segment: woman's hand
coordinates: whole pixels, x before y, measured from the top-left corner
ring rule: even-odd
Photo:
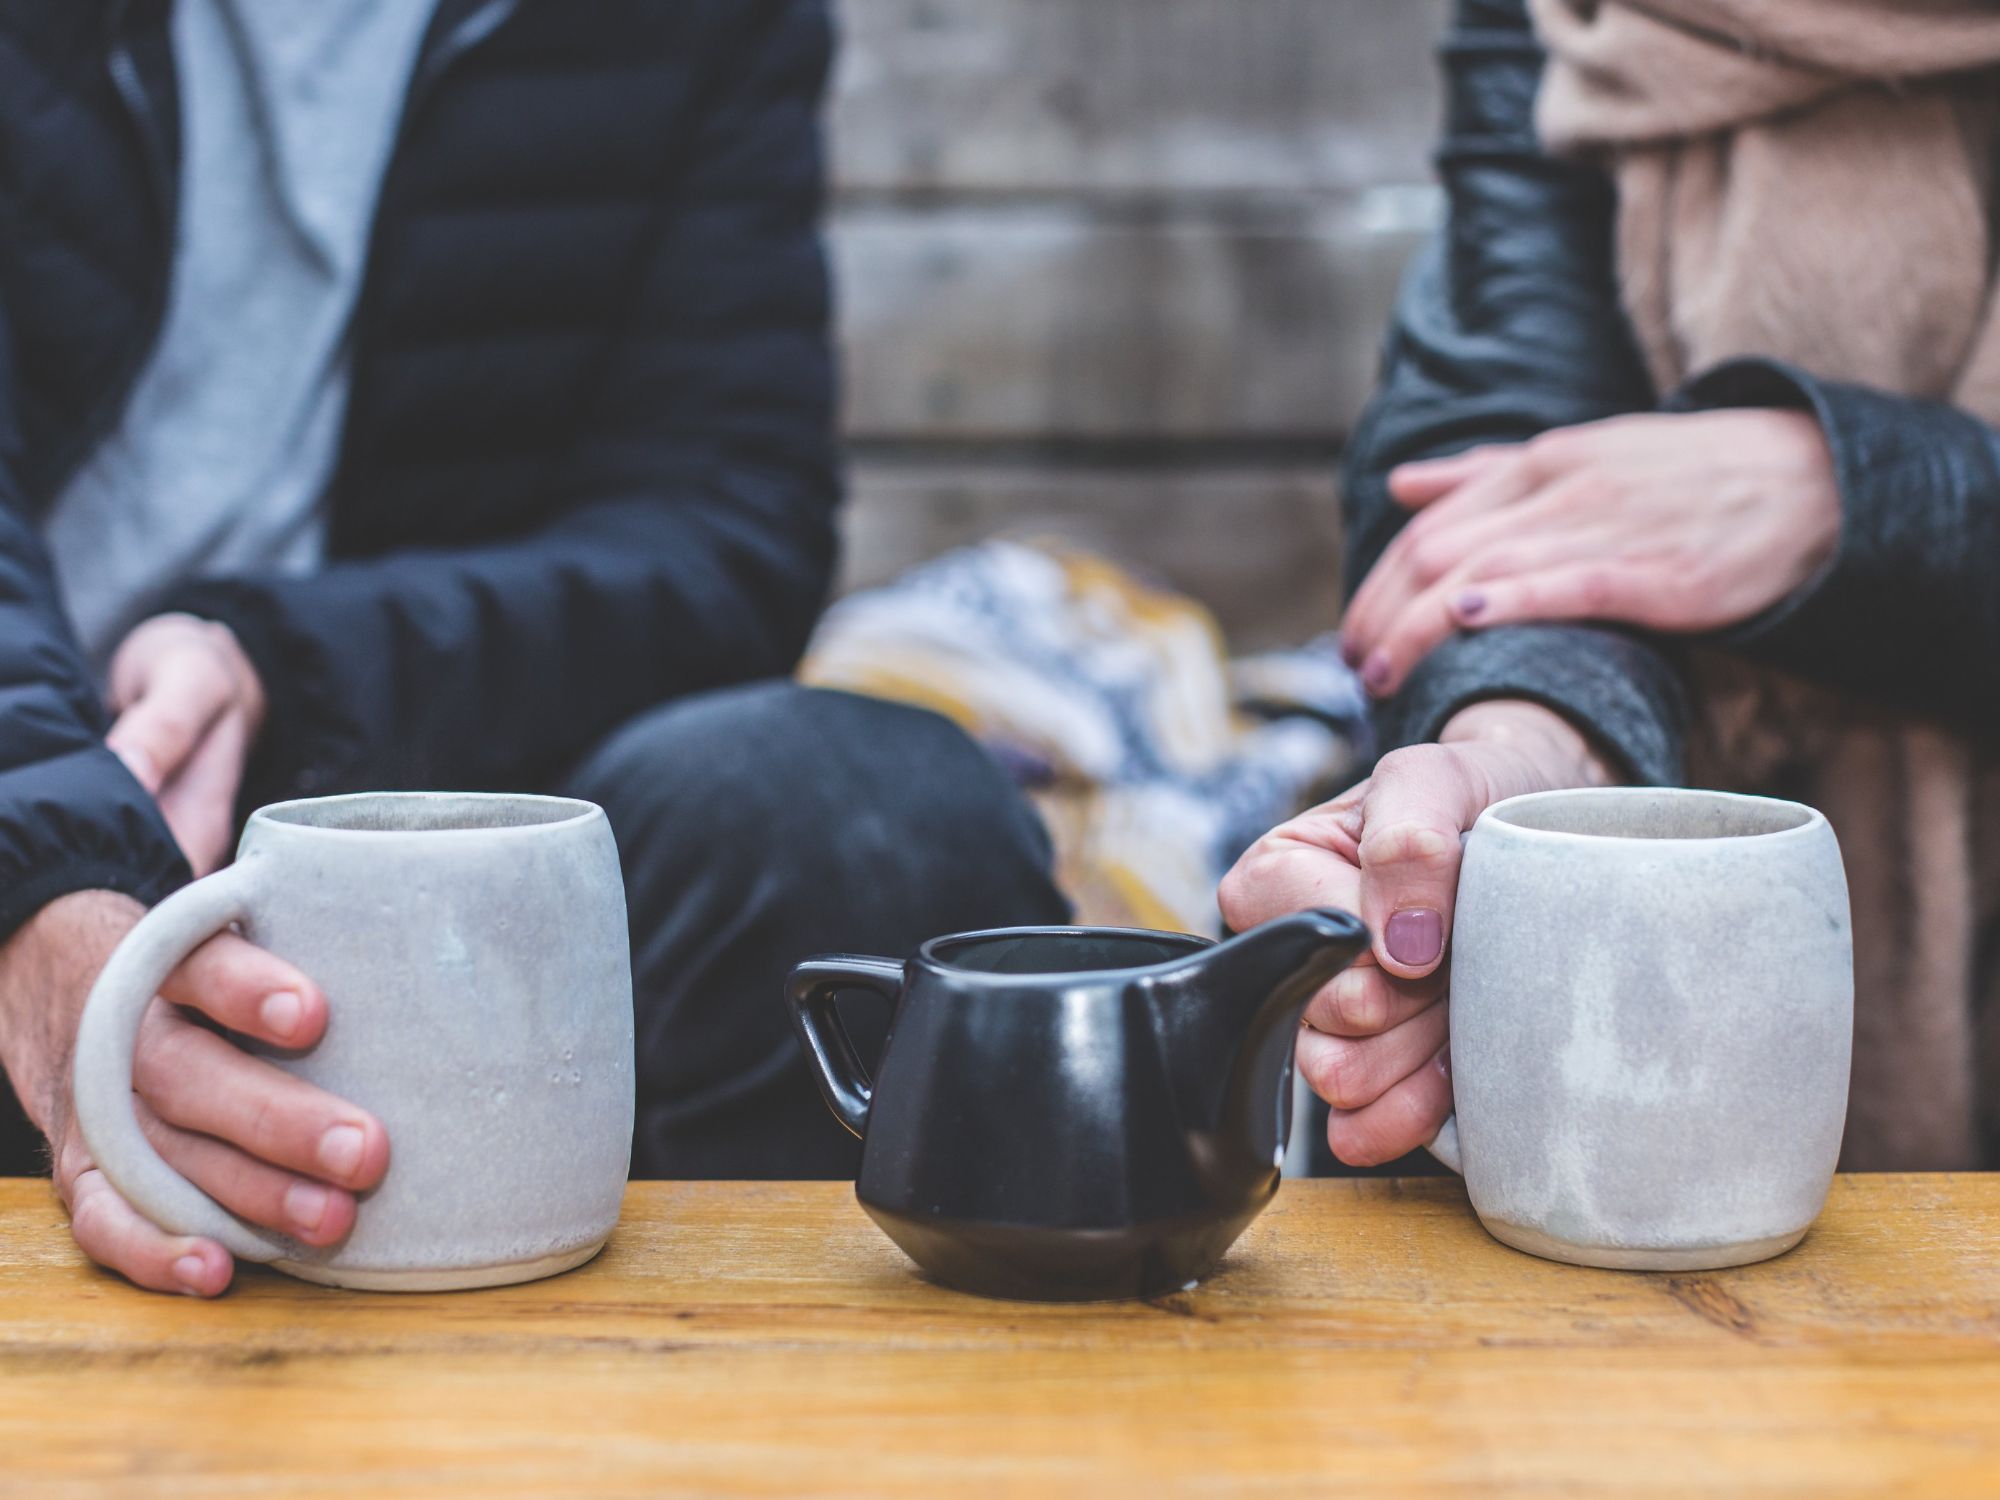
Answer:
[[[1476,448],[1447,458],[1401,466],[1388,477],[1393,497],[1419,513],[1391,543],[1354,596],[1343,622],[1343,638],[1371,693],[1396,692],[1418,661],[1458,630],[1522,622],[1592,619],[1685,634],[1719,629],[1750,619],[1808,582],[1839,547],[1840,498],[1828,446],[1811,416],[1780,410],[1733,410],[1703,413],[1634,415],[1553,431],[1523,444]]]
[[[1307,1007],[1296,1063],[1311,1087],[1333,1107],[1327,1137],[1337,1158],[1362,1167],[1393,1160],[1431,1140],[1451,1108],[1445,964],[1463,835],[1491,803],[1527,792],[1607,783],[1613,776],[1585,738],[1563,718],[1538,704],[1498,700],[1472,705],[1451,719],[1437,742],[1385,755],[1367,781],[1269,833],[1246,853],[1223,881],[1218,897],[1226,923],[1237,931],[1297,910],[1326,905],[1357,912],[1374,932],[1374,948],[1325,987]]]
[[[197,877],[213,872],[227,858],[235,825],[235,806],[248,758],[265,713],[264,690],[246,654],[227,626],[181,614],[165,614],[143,621],[121,642],[110,667],[110,705],[117,717],[106,741],[159,804],[169,826]]]

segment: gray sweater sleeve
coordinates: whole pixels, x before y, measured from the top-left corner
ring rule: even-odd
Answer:
[[[1351,443],[1342,475],[1349,589],[1374,563],[1407,517],[1387,494],[1386,475],[1399,463],[1655,406],[1656,398],[1622,311],[1614,278],[1612,189],[1600,170],[1545,156],[1534,134],[1531,110],[1543,60],[1519,0],[1461,0],[1458,22],[1440,49],[1448,80],[1449,117],[1438,163],[1447,198],[1447,222],[1411,266],[1385,346],[1378,390]],[[1432,740],[1455,711],[1480,698],[1526,698],[1560,711],[1598,742],[1634,781],[1668,785],[1681,779],[1687,706],[1679,671],[1661,644],[1635,633],[1596,626],[1550,624],[1502,627],[1456,636],[1427,657],[1378,716],[1384,748]]]

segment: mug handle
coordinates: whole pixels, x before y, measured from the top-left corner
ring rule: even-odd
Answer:
[[[1460,1176],[1464,1174],[1458,1129],[1454,1110],[1441,1125],[1435,1137],[1425,1147],[1434,1157]]]
[[[894,960],[854,955],[827,955],[806,959],[794,969],[787,984],[788,1007],[798,1038],[810,1057],[817,1082],[830,1111],[857,1137],[864,1137],[873,1093],[873,1082],[835,1008],[836,995],[843,989],[864,989],[880,996],[896,1007],[904,988],[904,965]]]
[[[168,975],[201,943],[247,917],[258,893],[254,861],[245,860],[180,889],[144,916],[117,947],[93,986],[78,1025],[73,1072],[73,1103],[77,1122],[94,1162],[123,1197],[157,1225],[169,1232],[213,1238],[239,1257],[264,1263],[285,1256],[292,1247],[226,1210],[168,1165],[145,1136],[135,1113],[133,1086],[134,1049],[144,1013]]]

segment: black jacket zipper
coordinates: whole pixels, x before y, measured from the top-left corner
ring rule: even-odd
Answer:
[[[118,423],[162,332],[170,292],[179,210],[177,153],[170,147],[124,30],[132,0],[114,0],[107,17],[107,69],[144,157],[149,192],[165,252],[148,292],[143,324],[117,374],[57,457],[24,482],[24,498],[37,515],[59,494]],[[411,122],[449,68],[496,31],[514,12],[521,0],[484,0],[439,38],[428,40],[399,115],[391,157],[384,170],[384,188]],[[353,325],[359,331],[374,279],[382,199],[378,193]]]

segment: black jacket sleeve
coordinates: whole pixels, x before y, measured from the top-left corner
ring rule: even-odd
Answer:
[[[231,625],[259,670],[272,702],[248,800],[355,787],[525,785],[550,775],[627,717],[674,694],[789,671],[804,644],[831,580],[838,487],[833,447],[827,280],[817,226],[821,184],[818,108],[831,44],[822,5],[762,3],[754,35],[714,97],[667,206],[646,277],[575,453],[560,477],[559,518],[531,534],[494,544],[339,561],[308,577],[245,577],[195,584],[170,603]]]
[[[1448,85],[1448,119],[1438,162],[1447,197],[1447,222],[1419,254],[1406,279],[1384,352],[1378,393],[1363,416],[1343,469],[1349,587],[1364,577],[1406,518],[1387,493],[1386,473],[1399,463],[1654,406],[1655,395],[1621,309],[1614,274],[1612,189],[1602,171],[1545,155],[1534,131],[1533,106],[1543,59],[1520,0],[1461,0],[1455,26],[1440,48]],[[1385,747],[1432,740],[1455,711],[1477,698],[1516,697],[1541,702],[1565,714],[1613,754],[1636,781],[1671,784],[1681,775],[1686,706],[1678,673],[1657,646],[1635,634],[1601,627],[1553,624],[1506,627],[1455,636],[1423,661],[1380,716]]]
[[[46,902],[84,888],[118,890],[150,904],[187,879],[189,871],[153,800],[103,743],[109,720],[75,641],[55,585],[53,567],[15,482],[20,448],[11,395],[15,386],[5,310],[0,310],[0,942]]]
[[[1722,365],[1690,382],[1672,403],[1685,409],[1760,406],[1799,409],[1815,416],[1830,445],[1842,504],[1842,532],[1837,554],[1821,575],[1780,605],[1726,635],[1727,645],[1750,658],[1859,696],[1930,715],[1983,735],[2000,730],[2000,588],[1993,575],[2000,558],[2000,431],[1951,406],[1818,379],[1774,361],[1748,359]]]

